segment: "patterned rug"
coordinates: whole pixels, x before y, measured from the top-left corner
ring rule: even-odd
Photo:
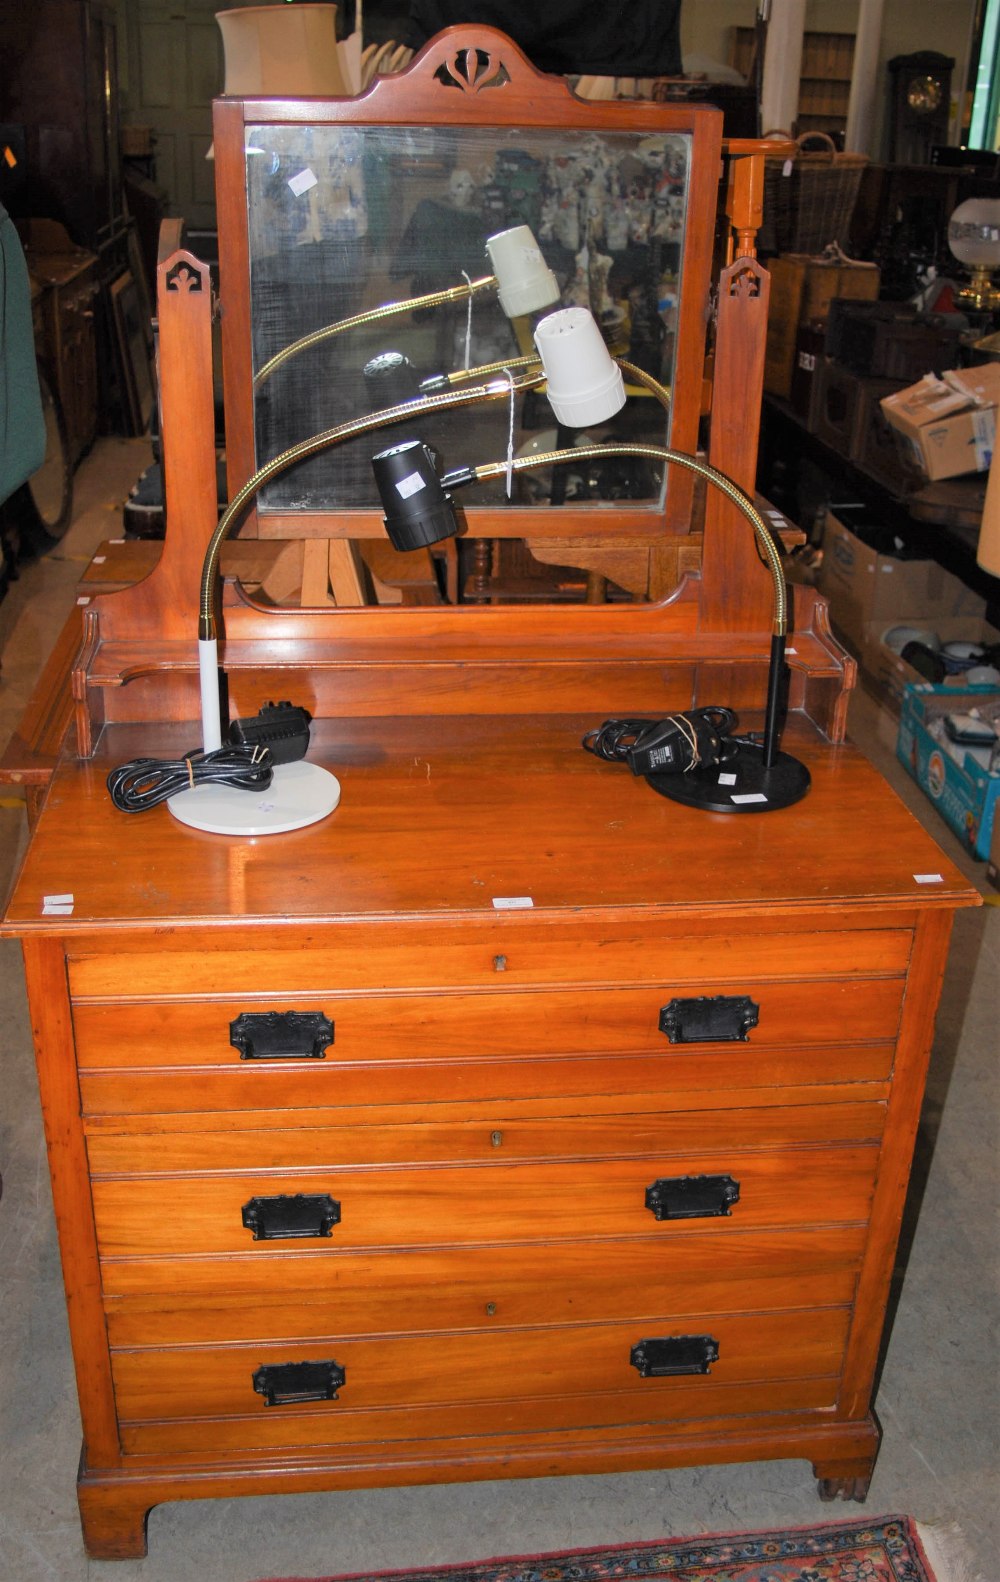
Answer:
[[[318,1582],[646,1582],[827,1582],[958,1582],[952,1576],[932,1570],[923,1541],[910,1517],[882,1517],[795,1529],[775,1529],[756,1533],[717,1535],[514,1557],[421,1570],[361,1573],[342,1578],[325,1578]],[[283,1582],[307,1582],[288,1578]]]

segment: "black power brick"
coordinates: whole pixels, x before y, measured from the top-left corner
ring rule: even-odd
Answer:
[[[267,702],[255,717],[234,719],[229,728],[230,745],[246,749],[267,748],[273,766],[296,762],[304,757],[309,745],[309,730],[311,715],[303,708],[284,701],[279,703]]]

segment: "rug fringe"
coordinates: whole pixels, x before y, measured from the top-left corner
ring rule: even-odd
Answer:
[[[987,1582],[985,1576],[976,1566],[957,1523],[919,1523],[915,1524],[917,1533],[937,1582]]]

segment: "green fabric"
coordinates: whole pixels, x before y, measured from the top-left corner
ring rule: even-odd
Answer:
[[[0,204],[0,504],[33,474],[44,460],[46,439],[34,344],[29,276],[19,236],[5,209]]]

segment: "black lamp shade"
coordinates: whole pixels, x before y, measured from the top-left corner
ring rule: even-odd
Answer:
[[[412,440],[383,451],[372,458],[373,470],[384,512],[385,528],[394,547],[403,551],[417,549],[457,534],[458,526],[449,495],[443,490],[430,450],[420,441]]]
[[[369,406],[372,411],[376,412],[412,399],[419,393],[420,375],[410,360],[401,352],[389,350],[374,357],[364,366],[363,374]]]

